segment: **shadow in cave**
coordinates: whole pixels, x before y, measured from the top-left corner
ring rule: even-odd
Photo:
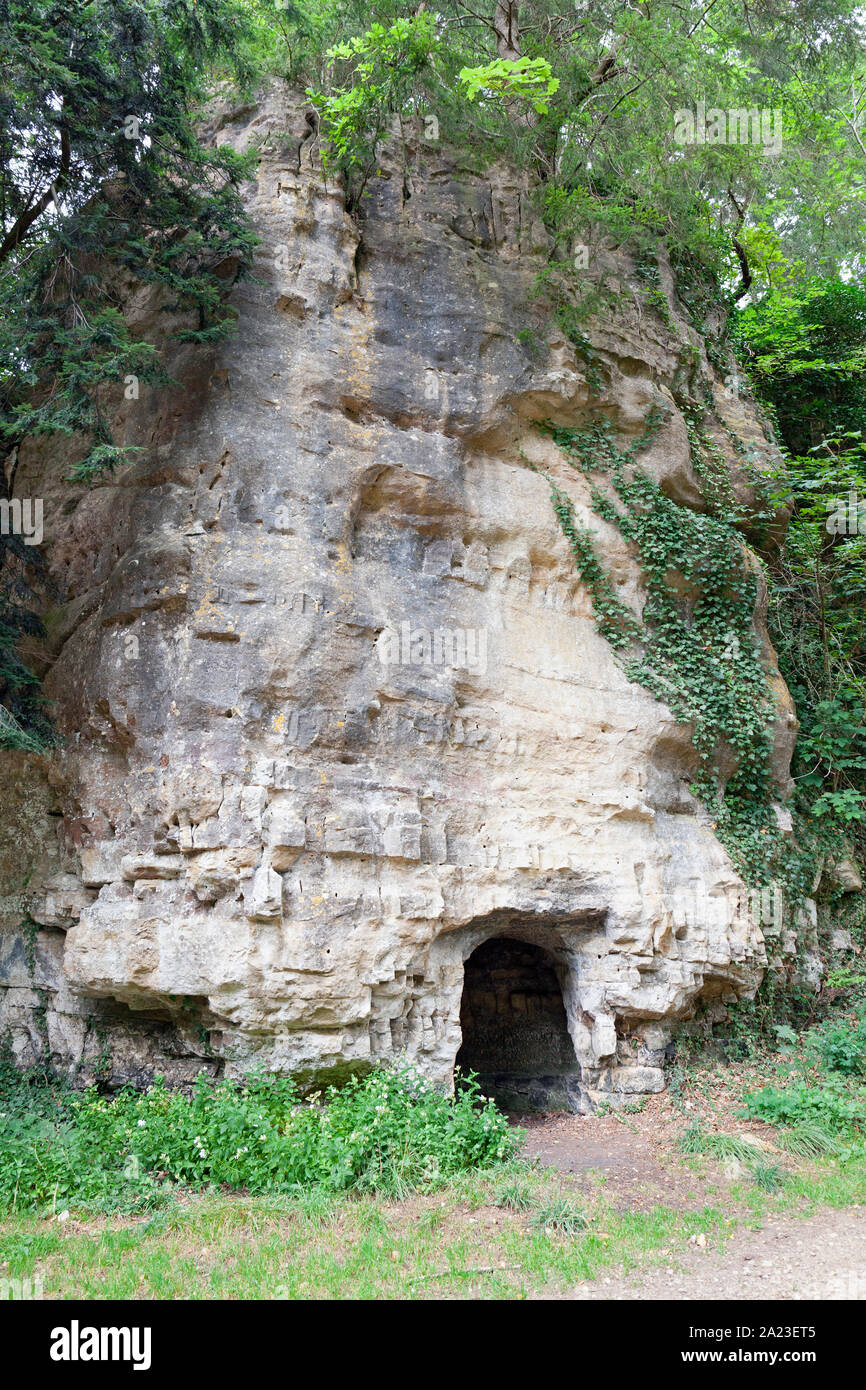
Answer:
[[[480,945],[466,961],[461,1009],[462,1044],[457,1057],[457,1066],[463,1071],[477,1071],[482,1092],[493,1097],[501,1108],[519,1113],[574,1109],[580,1071],[568,1031],[563,998],[554,959],[539,946],[508,938],[493,938]]]

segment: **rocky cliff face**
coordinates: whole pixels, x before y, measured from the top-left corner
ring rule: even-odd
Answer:
[[[460,1045],[464,964],[478,945],[502,936],[545,950],[561,987],[574,1061],[562,1085],[574,1108],[660,1088],[668,1026],[704,1000],[752,991],[766,962],[762,930],[709,820],[687,790],[696,766],[689,732],[643,689],[629,683],[600,635],[535,462],[573,497],[577,517],[595,530],[623,600],[640,610],[642,578],[626,542],[590,511],[587,486],[533,422],[582,423],[602,411],[622,437],[638,436],[654,399],[668,402],[669,418],[641,462],[682,506],[703,506],[683,419],[672,398],[686,340],[718,403],[718,444],[746,495],[725,419],[762,464],[773,452],[758,419],[719,382],[664,280],[678,338],[647,305],[627,258],[595,249],[619,290],[616,307],[590,330],[601,391],[573,346],[544,320],[531,288],[547,244],[521,178],[500,168],[480,178],[432,146],[415,151],[409,172],[387,151],[360,224],[346,213],[343,195],[281,133],[301,128],[301,104],[276,94],[255,108],[221,113],[212,132],[238,147],[260,140],[263,158],[248,203],[261,239],[254,280],[234,290],[239,330],[214,363],[189,350],[175,354],[176,392],[143,394],[117,411],[121,434],[144,449],[134,467],[86,493],[61,482],[64,460],[41,444],[22,448],[15,490],[45,499],[48,561],[65,603],[48,616],[56,657],[47,682],[67,744],[52,759],[5,758],[1,1031],[9,1028],[22,1061],[42,1051],[115,1080],[265,1065],[317,1079],[407,1052],[432,1077],[449,1078]],[[795,722],[780,680],[775,771],[783,794]],[[158,309],[141,293],[127,311],[142,330],[156,331]],[[524,345],[531,327],[547,345]]]

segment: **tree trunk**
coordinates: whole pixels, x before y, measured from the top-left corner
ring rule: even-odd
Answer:
[[[498,0],[493,21],[493,27],[497,37],[497,45],[499,58],[514,61],[520,58],[518,15],[518,0]]]

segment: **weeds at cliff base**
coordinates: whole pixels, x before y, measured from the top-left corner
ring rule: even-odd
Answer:
[[[515,1153],[523,1139],[488,1098],[482,1097],[474,1077],[465,1078],[456,1097],[438,1088],[411,1067],[377,1068],[366,1076],[303,1099],[290,1078],[258,1073],[239,1083],[198,1077],[189,1096],[168,1089],[160,1078],[145,1092],[124,1089],[111,1098],[94,1087],[78,1092],[54,1078],[21,1075],[8,1065],[0,1067],[0,1210],[60,1213],[69,1208],[105,1212],[144,1211],[166,1205],[178,1189],[238,1191],[250,1194],[317,1191],[325,1193],[374,1192],[397,1199],[413,1191],[428,1192],[460,1173],[500,1164]]]

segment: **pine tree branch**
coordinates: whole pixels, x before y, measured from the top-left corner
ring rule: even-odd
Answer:
[[[56,203],[58,194],[64,186],[69,173],[71,161],[71,143],[68,129],[64,123],[61,127],[61,155],[58,173],[52,183],[39,199],[21,214],[0,245],[0,266],[4,263],[11,253],[21,244],[30,228],[46,209],[52,201]]]

